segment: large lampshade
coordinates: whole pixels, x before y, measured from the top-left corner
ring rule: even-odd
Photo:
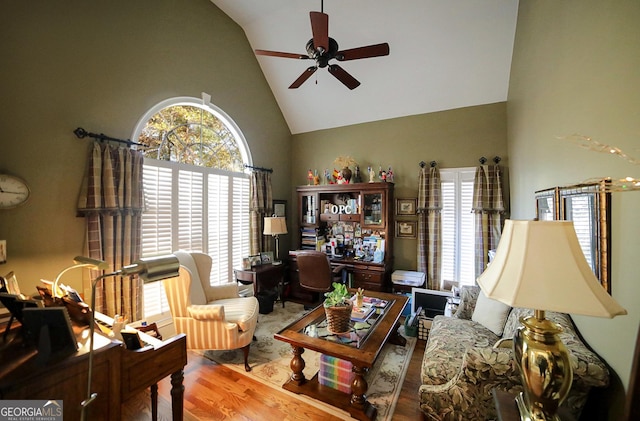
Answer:
[[[594,275],[585,258],[571,221],[517,221],[507,220],[493,260],[476,281],[486,296],[512,306],[534,309],[534,315],[521,319],[522,326],[515,332],[513,341],[514,359],[518,365],[524,390],[516,399],[522,420],[557,420],[557,410],[569,393],[572,382],[572,368],[568,352],[558,335],[563,330],[560,326],[545,317],[545,310],[558,312],[610,318],[628,313],[605,290]]]
[[[609,318],[627,313],[603,288],[586,261],[571,221],[519,221],[507,220],[493,261],[477,280],[485,295],[514,307],[520,307]]]

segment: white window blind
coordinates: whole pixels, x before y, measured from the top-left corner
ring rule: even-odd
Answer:
[[[475,282],[474,267],[474,246],[475,242],[474,225],[474,217],[471,211],[473,196],[473,185],[475,173],[475,167],[447,169],[440,170],[442,193],[442,254],[441,277],[442,281],[452,281],[471,285]]]
[[[233,268],[241,266],[242,257],[249,255],[249,180],[246,174],[145,158],[143,173],[146,209],[142,217],[142,257],[170,253],[176,250],[202,251],[212,256],[213,262],[210,281],[212,285],[226,283],[233,279]],[[144,316],[148,317],[169,311],[161,282],[144,285]]]

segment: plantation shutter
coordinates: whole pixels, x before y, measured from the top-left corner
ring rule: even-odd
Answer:
[[[462,284],[472,285],[475,281],[474,270],[474,220],[471,211],[473,196],[473,184],[475,168],[461,168],[457,169],[441,169],[442,203],[442,269],[441,280],[446,281],[453,281]]]
[[[202,167],[185,168],[184,164],[148,159],[145,163],[143,174],[146,208],[142,218],[142,257],[171,253],[176,250],[199,251],[209,254],[213,260],[210,283],[214,285],[233,281],[233,268],[241,266],[242,258],[249,255],[249,177],[243,173],[233,173]],[[144,299],[145,317],[170,312],[161,282],[144,285]]]

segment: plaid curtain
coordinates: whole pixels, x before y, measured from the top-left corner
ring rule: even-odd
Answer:
[[[84,216],[86,223],[86,238],[85,251],[88,256],[108,263],[112,272],[132,263],[140,257],[141,215],[143,208],[142,175],[143,157],[141,152],[94,142],[89,155],[87,170],[78,202],[78,216]],[[142,319],[142,282],[137,277],[117,277],[102,279],[96,286],[96,310],[111,316],[118,314],[123,315],[131,321]],[[98,276],[97,271],[92,277]]]
[[[503,224],[504,207],[500,169],[498,165],[481,165],[476,170],[474,184],[474,189],[472,211],[475,215],[475,276],[478,277],[486,268],[488,261],[488,251],[496,248],[501,236],[501,232]]]
[[[262,251],[272,251],[270,238],[265,237],[263,234],[265,216],[271,216],[273,209],[271,173],[266,171],[254,170],[251,177],[250,188],[251,201],[250,206],[250,225],[251,229],[250,238],[250,253],[254,255],[258,254]]]
[[[441,266],[442,235],[441,216],[441,183],[439,169],[434,165],[428,169],[423,166],[420,171],[419,180],[417,209],[418,219],[418,263],[417,271],[426,273],[427,288],[439,290],[441,286],[440,270]]]

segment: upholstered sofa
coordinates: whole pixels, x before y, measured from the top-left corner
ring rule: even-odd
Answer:
[[[461,292],[461,303],[453,317],[437,316],[433,319],[421,367],[422,384],[419,389],[420,407],[426,420],[489,420],[497,418],[491,393],[494,388],[514,393],[520,392],[522,388],[517,366],[513,358],[511,339],[518,326],[520,317],[532,314],[531,309],[511,308],[482,296],[479,287],[462,287]],[[547,312],[546,317],[561,325],[564,330],[559,336],[569,350],[574,376],[571,391],[563,405],[577,420],[585,403],[590,387],[607,387],[609,380],[609,372],[604,362],[581,341],[569,316],[561,313]]]

